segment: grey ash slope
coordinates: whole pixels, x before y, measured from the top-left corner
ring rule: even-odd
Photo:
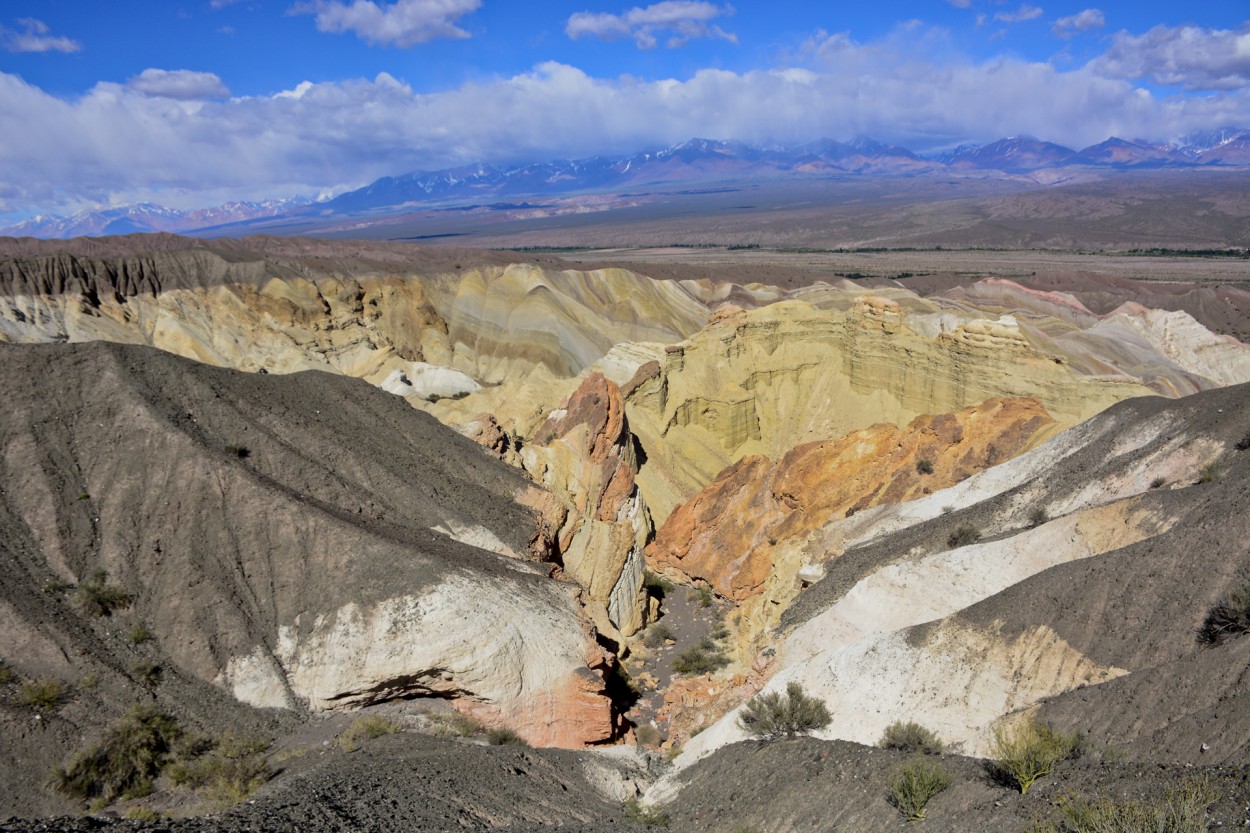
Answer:
[[[401,592],[415,593],[453,573],[473,582],[496,578],[523,595],[550,594],[545,573],[517,570],[523,563],[459,543],[429,528],[452,525],[484,529],[522,555],[537,531],[536,516],[513,499],[528,483],[518,473],[403,401],[359,380],[316,372],[282,376],[252,375],[200,365],[150,348],[95,344],[0,347],[0,377],[7,401],[0,413],[0,625],[5,635],[0,656],[11,670],[27,679],[59,679],[72,684],[72,699],[57,712],[38,715],[18,704],[15,683],[0,690],[0,782],[0,813],[34,814],[69,808],[42,789],[47,772],[135,700],[153,698],[184,718],[217,728],[236,722],[277,727],[287,719],[246,709],[206,682],[219,678],[232,657],[276,646],[279,627],[314,619],[349,602],[362,606]],[[57,582],[80,583],[100,568],[135,597],[131,608],[100,619],[76,612],[71,592],[52,590]],[[135,669],[145,662],[161,666],[163,680],[153,689]],[[156,640],[136,645],[126,635],[138,623],[152,631]]]

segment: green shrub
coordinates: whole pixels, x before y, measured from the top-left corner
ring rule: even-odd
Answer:
[[[730,660],[711,639],[705,639],[698,644],[688,649],[675,658],[673,664],[674,673],[696,675],[714,672],[729,664]]]
[[[68,687],[63,681],[54,679],[44,680],[26,680],[21,684],[18,694],[18,703],[29,708],[45,710],[55,709],[65,700],[69,693]]]
[[[919,821],[925,818],[927,804],[930,799],[947,788],[951,784],[951,779],[941,762],[919,757],[908,761],[894,770],[889,777],[890,801],[909,821]]]
[[[141,623],[137,623],[131,627],[129,634],[129,638],[132,644],[139,645],[154,639],[154,635],[151,630],[147,628],[145,624]]]
[[[1198,482],[1203,484],[1210,483],[1218,479],[1222,474],[1222,468],[1218,463],[1213,461],[1203,466],[1199,473]]]
[[[981,536],[980,530],[969,524],[961,524],[952,531],[948,537],[947,544],[950,548],[957,548],[973,544],[979,541]]]
[[[98,799],[110,802],[119,798],[141,797],[151,791],[152,782],[169,760],[174,744],[182,733],[176,721],[150,706],[136,705],[128,714],[108,728],[99,742],[74,756],[65,767],[54,770],[52,786],[60,793],[83,800]]]
[[[248,797],[273,776],[273,772],[263,754],[266,742],[258,750],[255,744],[243,744],[232,741],[232,736],[226,736],[210,751],[191,759],[180,759],[167,766],[166,774],[173,785],[192,788],[216,804],[227,806],[238,803]]]
[[[1199,642],[1210,645],[1216,645],[1231,637],[1250,632],[1250,583],[1236,590],[1211,607],[1199,631]]]
[[[916,463],[916,470],[919,474],[926,475],[931,474],[934,470],[933,462],[927,458],[921,458]]]
[[[0,686],[12,682],[15,676],[11,669],[4,663],[0,661]]]
[[[1205,781],[1187,780],[1177,787],[1168,790],[1162,799],[1131,799],[1116,801],[1106,798],[1095,800],[1079,797],[1062,801],[1057,819],[1033,827],[1034,833],[1172,833],[1205,833],[1208,829],[1207,810],[1219,797],[1217,792]]]
[[[1049,522],[1049,516],[1045,509],[1039,506],[1034,508],[1030,511],[1028,520],[1030,528],[1035,528]]]
[[[914,753],[933,755],[941,754],[944,748],[942,742],[934,732],[917,723],[899,721],[888,726],[878,744],[882,748]]]
[[[129,607],[133,600],[132,595],[122,588],[107,584],[108,573],[103,570],[95,570],[87,581],[81,582],[75,593],[74,602],[79,611],[85,615],[95,617],[109,617],[114,611]]]
[[[738,718],[739,726],[749,734],[766,740],[805,734],[822,729],[831,722],[831,716],[823,700],[806,695],[798,682],[789,682],[784,696],[779,692],[760,693],[749,701]]]
[[[519,734],[510,728],[506,727],[490,728],[486,734],[488,742],[492,745],[510,745],[527,747],[530,745]]]
[[[646,826],[667,826],[669,822],[667,814],[658,808],[640,804],[637,799],[631,799],[625,803],[625,814],[628,821]]]
[[[668,624],[661,621],[650,626],[647,630],[644,636],[644,644],[650,648],[657,648],[666,643],[667,641],[676,639],[677,634]]]
[[[374,715],[358,717],[338,738],[339,745],[345,751],[355,751],[364,741],[374,739],[381,736],[398,732],[398,726],[388,719]]]
[[[74,589],[74,585],[59,578],[53,578],[45,583],[43,588],[44,592],[51,594],[60,594],[72,589]]]
[[[1031,717],[1013,725],[1000,725],[995,727],[991,749],[994,756],[993,764],[1001,778],[1024,794],[1037,780],[1050,774],[1055,764],[1071,756],[1077,742],[1077,735],[1065,735]]]

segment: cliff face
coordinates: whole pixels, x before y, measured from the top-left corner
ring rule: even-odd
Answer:
[[[967,321],[931,337],[911,330],[897,302],[867,296],[846,311],[822,310],[800,302],[783,302],[750,312],[726,308],[689,341],[669,348],[663,362],[642,369],[627,389],[630,421],[650,460],[640,473],[639,484],[659,521],[730,465],[754,454],[778,458],[796,445],[838,437],[883,421],[902,426],[921,414],[950,413],[1000,396],[1036,398],[1060,427],[1075,424],[1121,399],[1151,392],[1134,379],[1091,377],[1074,372],[1060,355],[1047,355],[1032,348],[1012,321]]]
[[[938,491],[1022,452],[1054,429],[1055,423],[1036,399],[994,399],[951,414],[915,417],[907,426],[875,425],[836,439],[798,445],[776,460],[761,456],[746,457],[728,468],[694,498],[678,507],[661,527],[647,551],[648,562],[669,575],[706,581],[718,594],[739,603],[739,638],[747,646],[775,624],[803,585],[822,575],[824,563],[842,554],[815,534],[832,521],[874,506],[901,503]]]

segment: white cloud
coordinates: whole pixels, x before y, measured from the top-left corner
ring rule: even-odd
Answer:
[[[229,91],[217,74],[187,70],[168,70],[149,68],[128,80],[127,84],[129,88],[149,96],[161,97],[179,100],[194,100],[229,97]]]
[[[220,9],[232,4],[239,2],[239,0],[211,0],[210,6],[214,9]]]
[[[516,76],[475,82],[437,93],[421,92],[384,73],[373,79],[299,84],[271,95],[188,101],[140,92],[134,85],[101,83],[76,100],[56,97],[12,74],[0,72],[0,124],[21,124],[0,143],[0,212],[73,210],[91,203],[116,204],[146,200],[186,208],[242,199],[356,187],[380,176],[482,161],[500,163],[623,152],[700,136],[756,141],[806,141],[823,136],[844,139],[862,133],[919,150],[1027,133],[1078,148],[1117,135],[1165,138],[1229,124],[1250,124],[1250,84],[1202,95],[1153,95],[1126,78],[1110,76],[1098,63],[1070,69],[1008,57],[982,62],[960,56],[940,30],[899,31],[866,44],[844,34],[821,34],[782,67],[745,72],[705,69],[686,77],[651,80],[596,77],[568,64],[545,63]],[[201,80],[200,92],[212,88],[211,78]]]
[[[290,11],[294,14],[314,14],[317,30],[328,33],[352,32],[370,44],[393,45],[406,48],[440,38],[460,39],[469,37],[469,33],[454,24],[458,19],[480,7],[482,0],[398,0],[393,3],[379,3],[372,0],[353,0],[349,3],[341,0],[310,0],[298,3]]]
[[[1094,64],[1101,73],[1109,77],[1132,79],[1150,79],[1159,84],[1176,85],[1189,90],[1233,90],[1250,88],[1250,22],[1236,30],[1210,29],[1193,26],[1171,27],[1160,25],[1141,35],[1133,35],[1123,31],[1115,35],[1112,45]]]
[[[967,9],[972,6],[972,0],[947,0],[948,3],[956,8]]]
[[[1022,3],[1018,10],[1014,12],[1001,12],[994,15],[996,21],[1007,23],[1016,23],[1034,20],[1042,16],[1044,12],[1042,8]]]
[[[72,53],[81,51],[82,45],[78,42],[67,37],[52,36],[46,22],[32,18],[22,18],[17,21],[20,31],[8,29],[0,25],[0,41],[6,51],[17,53],[40,53],[53,52]]]
[[[723,15],[733,15],[733,8],[699,0],[665,0],[646,7],[634,7],[621,14],[586,12],[574,13],[567,21],[565,31],[569,38],[593,37],[609,41],[632,36],[638,48],[647,49],[656,47],[659,37],[667,33],[666,46],[676,47],[696,38],[721,38],[737,44],[737,36],[726,31],[712,21]]]
[[[1052,28],[1055,34],[1061,37],[1070,37],[1075,34],[1101,28],[1105,25],[1105,17],[1101,9],[1091,8],[1082,11],[1075,15],[1064,17],[1057,20]]]

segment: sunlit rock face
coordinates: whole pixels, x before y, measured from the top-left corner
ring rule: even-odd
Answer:
[[[845,311],[817,309],[806,303],[784,302],[751,311],[725,309],[689,341],[670,347],[662,362],[644,367],[627,387],[630,423],[650,459],[639,475],[640,486],[657,519],[662,520],[732,463],[754,454],[777,458],[803,443],[839,437],[882,421],[903,426],[919,415],[949,413],[1001,396],[1036,398],[1060,427],[1075,424],[1123,398],[1152,392],[1132,378],[1091,378],[1071,370],[1062,357],[1033,349],[1011,320],[970,320],[929,337],[909,328],[896,302],[866,295]]]
[[[841,553],[827,548],[821,530],[830,522],[874,506],[900,503],[938,491],[1023,451],[1054,430],[1055,423],[1036,399],[996,399],[950,414],[917,417],[904,427],[882,424],[855,431],[840,438],[799,445],[775,460],[760,456],[747,457],[726,469],[712,483],[670,515],[647,550],[649,564],[670,575],[708,582],[718,594],[738,602],[741,626],[737,632],[744,645],[777,623],[782,613],[804,584],[823,574],[823,564]]]
[[[521,465],[536,481],[564,501],[567,507],[566,519],[557,532],[560,556],[566,575],[587,589],[589,599],[606,610],[610,622],[626,636],[641,628],[646,610],[642,588],[644,564],[643,550],[653,531],[648,509],[635,484],[638,462],[619,387],[598,373],[590,375],[572,395],[540,428],[520,452]]]

